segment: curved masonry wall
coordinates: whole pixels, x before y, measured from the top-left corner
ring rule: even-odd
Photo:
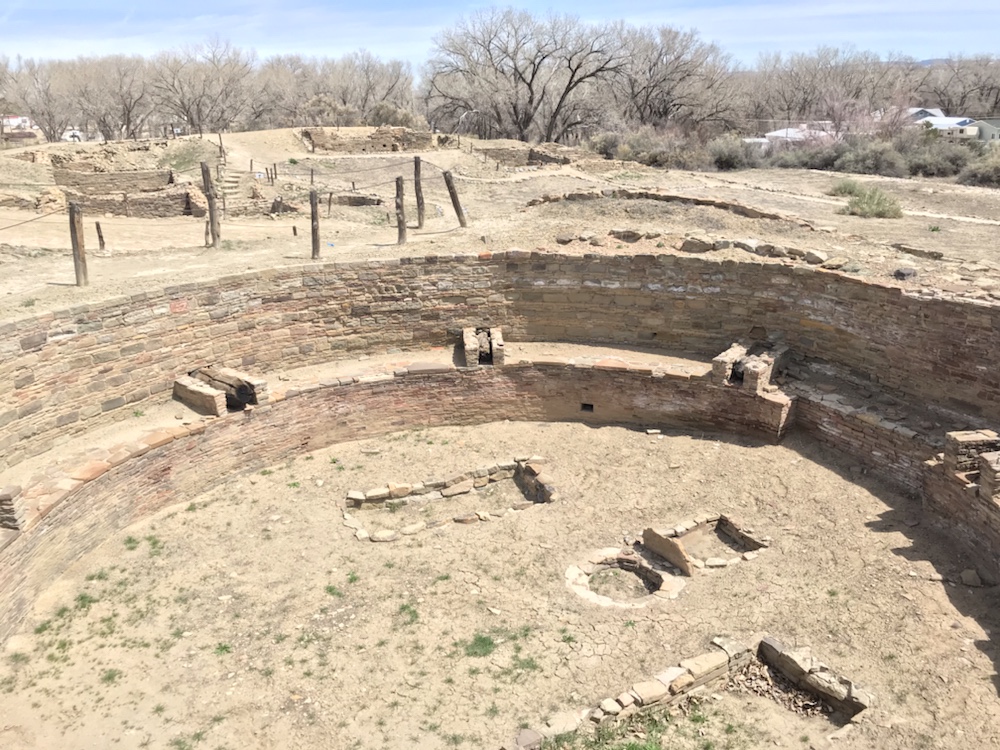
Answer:
[[[328,264],[241,275],[88,305],[0,326],[0,382],[14,385],[0,391],[0,470],[52,448],[59,434],[85,431],[97,422],[128,412],[122,408],[169,389],[175,377],[205,364],[221,364],[260,371],[325,362],[354,352],[450,345],[462,326],[501,326],[509,341],[547,340],[642,345],[715,356],[755,325],[782,336],[795,354],[841,364],[880,385],[994,421],[1000,421],[1000,373],[992,341],[1000,325],[1000,307],[905,296],[900,290],[817,269],[672,256],[582,257],[512,251],[506,253]]]
[[[235,276],[80,307],[0,326],[0,382],[11,384],[0,393],[0,472],[55,446],[61,433],[78,432],[131,411],[131,405],[170,388],[174,378],[204,364],[220,364],[260,371],[325,362],[355,353],[454,345],[465,326],[501,326],[508,341],[562,341],[644,346],[715,356],[756,326],[782,338],[794,357],[826,360],[880,386],[966,413],[973,420],[1000,421],[1000,372],[989,344],[1000,323],[1000,308],[907,296],[899,290],[816,269],[674,256],[582,257],[512,251],[506,253],[315,265]],[[938,447],[899,424],[865,418],[800,389],[795,413],[782,393],[753,395],[703,379],[657,378],[647,369],[584,368],[538,362],[530,366],[414,374],[323,388],[265,407],[152,437],[149,442],[116,451],[58,489],[21,496],[25,528],[0,553],[0,638],[11,632],[42,587],[113,530],[211,485],[204,468],[211,465],[216,482],[241,469],[251,470],[301,450],[412,426],[473,423],[498,419],[580,419],[580,402],[601,404],[585,421],[696,427],[778,436],[793,420],[819,439],[845,450],[913,492],[929,492],[934,506],[966,529],[975,529],[978,549],[995,561],[1000,542],[1000,517],[996,504],[962,494],[941,470],[926,463]]]
[[[241,471],[253,471],[296,454],[341,442],[414,427],[472,424],[505,419],[548,421],[586,418],[588,423],[639,425],[657,424],[749,434],[775,440],[789,418],[790,400],[779,395],[761,397],[696,378],[661,376],[644,367],[582,367],[537,363],[496,369],[432,368],[435,372],[340,379],[342,383],[294,391],[270,404],[149,435],[137,443],[109,447],[100,457],[67,471],[67,478],[52,485],[26,488],[18,500],[26,505],[23,529],[0,553],[0,641],[12,633],[41,590],[76,560],[118,530],[163,507],[201,493]],[[600,402],[600,408],[582,416],[580,402]]]

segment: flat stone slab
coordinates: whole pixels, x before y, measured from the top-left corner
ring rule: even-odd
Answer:
[[[399,539],[399,533],[394,530],[380,530],[373,533],[370,538],[372,542],[377,542],[382,543],[395,541]]]
[[[649,680],[637,683],[632,686],[632,691],[638,699],[639,703],[644,706],[659,702],[668,696],[669,692],[667,686],[658,680]]]

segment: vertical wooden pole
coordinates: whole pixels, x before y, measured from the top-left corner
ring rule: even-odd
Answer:
[[[397,244],[402,245],[406,243],[407,235],[407,231],[404,207],[403,198],[404,200],[404,185],[403,178],[400,176],[396,178],[395,208],[398,234]]]
[[[221,181],[221,164],[217,164],[216,167],[216,178]]]
[[[328,220],[331,217],[332,207],[333,192],[330,192],[328,196],[327,212],[327,216]]]
[[[312,186],[315,182],[314,175],[314,169],[310,167],[310,183]]]
[[[272,173],[273,179],[277,179],[278,175],[277,165],[275,162],[272,167]]]
[[[203,186],[208,203],[211,240],[211,245],[214,249],[219,247],[220,237],[221,232],[217,207],[215,186],[212,180],[211,170],[207,162],[201,162],[201,167],[203,182]]]
[[[298,226],[294,225],[292,227],[293,236],[297,237],[297,227]]]
[[[250,162],[250,167],[249,171],[252,173],[254,173],[253,164],[253,160],[251,157]]]
[[[205,246],[207,247],[211,246],[211,238],[210,225],[210,221],[205,221]]]
[[[425,216],[425,205],[421,180],[421,158],[418,156],[414,156],[414,187],[417,209],[417,228],[421,230],[424,226]]]
[[[69,218],[73,259],[77,286],[88,286],[89,282],[85,250],[82,216],[82,209],[78,203],[73,202],[69,203]]]
[[[444,171],[443,176],[455,211],[462,228],[467,227],[467,218],[461,205],[457,191],[455,186],[453,177],[450,171]]]
[[[103,234],[101,225],[99,221],[95,222],[96,230],[98,238],[99,244],[99,250],[104,252],[105,248],[105,240]]]
[[[318,192],[313,188],[310,193],[311,227],[312,253],[312,259],[319,259],[320,255],[320,242],[319,215]]]
[[[128,200],[128,194],[123,192],[123,200],[126,217],[131,217],[130,208]]]
[[[225,154],[221,132],[218,133],[219,147],[219,155],[224,158]]]

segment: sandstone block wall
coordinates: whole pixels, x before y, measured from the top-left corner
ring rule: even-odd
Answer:
[[[211,362],[261,371],[333,360],[356,352],[452,345],[463,326],[502,327],[508,341],[548,340],[637,345],[714,357],[745,336],[750,326],[759,326],[788,346],[790,355],[840,363],[873,382],[995,422],[1000,420],[1000,368],[992,364],[994,330],[1000,329],[1000,310],[989,306],[907,297],[900,291],[816,269],[671,256],[585,257],[512,251],[507,253],[322,264],[239,275],[124,297],[0,325],[0,379],[14,385],[0,393],[0,470],[51,447],[58,434],[82,430],[115,416],[116,410],[170,388],[176,376]]]
[[[172,182],[172,171],[98,172],[86,172],[73,169],[55,168],[53,174],[56,184],[85,195],[103,195],[123,192],[134,193],[154,191],[162,189]]]

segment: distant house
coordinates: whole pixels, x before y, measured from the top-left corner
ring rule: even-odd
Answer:
[[[907,115],[914,121],[920,121],[930,117],[939,118],[944,118],[945,116],[943,110],[936,108],[920,108],[912,107],[907,109]]]
[[[830,133],[820,130],[808,127],[805,125],[801,125],[795,128],[789,127],[765,133],[764,137],[768,142],[775,143],[799,143],[822,140],[831,140],[833,137]]]
[[[14,115],[2,114],[0,119],[4,131],[23,130],[30,130],[34,127],[30,117],[19,115]]]
[[[978,130],[978,139],[986,143],[991,146],[1000,146],[1000,118],[987,118],[982,120],[977,120],[972,123]]]
[[[975,120],[971,118],[955,117],[942,117],[930,116],[919,120],[917,125],[938,131],[943,138],[959,141],[966,140],[977,140],[979,136],[979,129],[975,124]]]

